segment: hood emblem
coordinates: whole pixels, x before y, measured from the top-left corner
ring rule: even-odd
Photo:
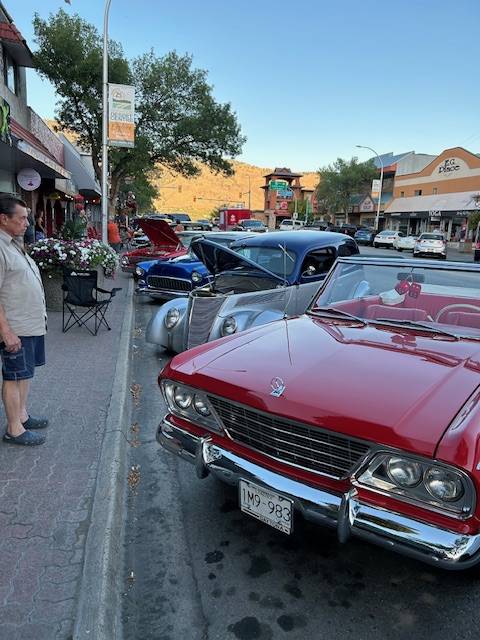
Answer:
[[[277,377],[276,377],[272,379],[270,384],[271,386],[272,391],[270,395],[274,397],[280,397],[283,393],[286,387],[284,382],[281,378]]]

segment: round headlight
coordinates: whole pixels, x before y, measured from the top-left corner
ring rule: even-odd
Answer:
[[[185,410],[189,408],[192,403],[193,398],[192,394],[185,390],[180,387],[175,387],[174,392],[174,402],[180,409]]]
[[[435,499],[447,502],[452,502],[457,500],[462,497],[464,490],[462,481],[459,475],[446,469],[432,467],[426,472],[424,482],[428,491]]]
[[[205,416],[209,416],[211,413],[207,404],[202,398],[196,395],[194,397],[194,407],[195,409],[200,415]]]
[[[420,464],[413,461],[396,457],[393,457],[388,460],[386,468],[388,476],[397,485],[401,487],[414,487],[421,481],[422,475],[422,468]]]
[[[203,277],[199,272],[193,271],[191,275],[191,278],[194,283],[198,283],[202,281]]]
[[[145,270],[142,268],[137,266],[135,269],[135,272],[137,276],[141,277],[145,274]]]
[[[124,266],[128,265],[129,261],[127,257],[125,256],[123,256],[121,260],[122,265],[124,265]]]
[[[180,314],[178,309],[176,308],[172,308],[168,310],[164,320],[165,325],[167,329],[172,329],[178,322],[180,318]]]
[[[221,332],[222,336],[226,336],[231,335],[235,333],[237,329],[237,323],[234,317],[227,317],[224,321],[221,328]]]

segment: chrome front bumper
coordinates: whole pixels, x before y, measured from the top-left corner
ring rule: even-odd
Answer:
[[[339,541],[344,543],[352,535],[388,549],[444,569],[456,570],[469,568],[480,561],[480,535],[467,535],[442,529],[385,509],[361,502],[354,488],[347,492],[338,494],[302,483],[268,470],[213,443],[207,432],[204,437],[198,437],[174,425],[166,417],[159,426],[157,432],[157,440],[166,450],[195,465],[197,476],[202,479],[211,473],[228,484],[238,485],[240,478],[271,489],[292,500],[296,510],[306,519],[314,523],[336,529]]]
[[[143,295],[148,296],[152,298],[156,298],[160,299],[167,300],[178,298],[185,298],[189,296],[189,291],[180,292],[176,292],[164,290],[160,290],[146,287],[138,287],[134,290],[136,295]]]

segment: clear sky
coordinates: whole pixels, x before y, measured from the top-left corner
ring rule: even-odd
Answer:
[[[375,0],[278,0],[274,3],[263,0],[174,0],[112,0],[110,15],[110,36],[121,42],[128,57],[134,57],[153,47],[158,55],[174,49],[192,54],[195,66],[207,69],[216,99],[231,102],[248,140],[240,160],[262,166],[288,166],[297,171],[315,170],[339,157],[357,155],[363,160],[372,154],[355,148],[355,144],[369,145],[379,153],[413,151],[434,154],[452,146],[463,146],[475,152],[480,151],[480,118],[479,43],[480,0],[398,0],[392,3]],[[33,50],[32,16],[36,10],[43,18],[60,7],[71,13],[76,12],[102,30],[103,0],[71,0],[71,7],[62,0],[2,0]],[[43,117],[54,117],[54,91],[31,71],[29,75],[29,105]]]

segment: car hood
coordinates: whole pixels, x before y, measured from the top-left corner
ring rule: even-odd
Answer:
[[[323,321],[306,315],[292,320],[283,320],[251,330],[209,345],[203,345],[176,357],[171,363],[175,378],[232,400],[283,416],[358,438],[432,457],[446,429],[466,400],[480,383],[480,345],[475,342],[442,340],[385,327],[362,327]],[[272,397],[271,382],[276,377],[283,379],[285,390],[281,397]]]
[[[157,246],[174,251],[178,247],[182,246],[181,240],[165,220],[145,219],[139,220],[139,225],[144,232],[153,244]]]
[[[242,268],[247,270],[260,272],[277,281],[282,284],[284,279],[269,270],[227,248],[207,239],[196,239],[191,244],[191,249],[195,254],[205,265],[211,274],[217,275],[222,272],[231,271]]]

